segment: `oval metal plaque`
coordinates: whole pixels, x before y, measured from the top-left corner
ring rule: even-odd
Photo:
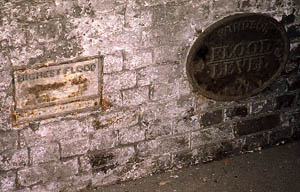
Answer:
[[[193,87],[194,91],[198,92],[204,96],[217,100],[222,100],[224,101],[241,99],[255,94],[261,91],[273,82],[281,73],[288,58],[289,50],[289,42],[284,27],[274,19],[268,16],[261,14],[249,13],[247,14],[239,14],[227,17],[212,25],[200,35],[191,48],[187,60],[187,75]]]

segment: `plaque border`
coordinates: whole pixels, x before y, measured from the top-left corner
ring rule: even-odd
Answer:
[[[39,63],[32,66],[18,66],[14,67],[12,71],[13,97],[14,103],[11,116],[12,125],[15,126],[25,123],[37,120],[41,120],[45,119],[52,118],[73,113],[85,112],[89,111],[93,111],[101,109],[102,98],[103,92],[103,76],[104,56],[100,55],[95,56],[81,57],[69,60],[63,61],[54,62],[54,61],[43,63]],[[42,104],[36,107],[30,107],[26,108],[18,109],[16,105],[16,95],[15,76],[15,72],[20,71],[24,71],[30,69],[38,69],[55,66],[62,66],[68,64],[83,62],[96,59],[98,67],[98,87],[97,94],[92,95],[88,96],[80,97],[74,99],[62,101],[57,103],[55,102],[47,104]],[[37,117],[33,117],[25,118],[18,120],[17,113],[25,113],[29,110],[41,109],[43,108],[70,104],[75,103],[82,101],[84,102],[90,100],[97,100],[97,104],[91,107],[87,107],[80,109],[76,108],[72,110],[63,111],[46,115],[37,115]]]
[[[187,56],[185,60],[186,66],[186,72],[188,79],[192,86],[193,93],[199,94],[210,99],[218,101],[231,101],[244,99],[257,94],[266,88],[279,77],[285,66],[288,60],[289,56],[290,44],[289,40],[287,36],[287,32],[282,24],[272,17],[266,14],[258,13],[238,13],[226,16],[220,19],[206,28],[196,39],[192,44],[188,52]],[[267,81],[259,88],[255,89],[252,91],[242,95],[234,96],[222,96],[213,94],[210,92],[208,92],[200,87],[190,72],[192,69],[191,65],[193,57],[198,49],[204,41],[205,36],[226,23],[228,23],[237,19],[245,17],[249,17],[250,16],[260,16],[265,18],[270,23],[274,25],[280,32],[284,42],[284,53],[283,60],[280,64],[280,66],[276,73]]]

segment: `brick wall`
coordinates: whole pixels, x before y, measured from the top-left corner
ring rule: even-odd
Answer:
[[[299,117],[300,95],[300,21],[299,0],[278,0],[274,1],[254,0],[79,0],[72,1],[60,0],[0,1],[0,102],[0,191],[75,191],[89,187],[94,187],[145,176],[168,169],[219,159],[227,155],[256,150],[300,137]],[[192,93],[185,71],[185,59],[193,42],[206,27],[223,17],[238,12],[255,12],[268,14],[285,24],[291,44],[290,59],[280,77],[261,93],[243,100],[228,102],[217,102]],[[103,91],[101,107],[97,110],[71,114],[13,126],[11,113],[14,103],[13,69],[24,65],[28,67],[41,63],[51,61],[57,62],[84,56],[99,55],[104,55],[103,78]]]

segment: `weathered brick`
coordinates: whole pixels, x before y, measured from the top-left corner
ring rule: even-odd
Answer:
[[[137,85],[140,86],[146,86],[151,84],[153,80],[153,79],[158,78],[158,75],[154,73],[153,73],[152,73],[153,69],[153,67],[148,67],[144,68],[137,70]],[[150,75],[151,73],[153,74],[151,75]]]
[[[232,139],[233,137],[232,133],[230,131],[219,129],[221,128],[211,128],[209,129],[208,129],[192,132],[191,137],[191,147],[194,148],[198,147],[199,146],[211,143]]]
[[[287,30],[287,34],[291,41],[292,40],[297,40],[295,39],[299,38],[300,32],[300,25],[298,24],[290,26],[289,26]]]
[[[281,94],[286,92],[288,88],[287,86],[287,82],[285,78],[281,78],[276,81],[275,81],[269,86],[262,91],[262,94],[269,95],[274,95]]]
[[[112,110],[120,108],[122,105],[122,99],[121,92],[114,92],[116,93],[111,93],[103,94],[102,102],[101,107],[102,110],[105,111],[112,111]]]
[[[28,129],[21,130],[20,133],[20,144],[22,148],[24,147],[28,147],[37,145],[38,146],[40,144],[45,142],[42,137],[39,137],[41,136],[37,134],[32,130],[28,128]]]
[[[116,131],[99,130],[90,135],[90,149],[91,151],[98,150],[108,149],[114,147],[119,144],[118,137],[118,132]]]
[[[239,117],[246,117],[248,114],[248,110],[247,106],[240,106],[236,107],[227,109],[224,110],[224,118],[225,120],[229,120]]]
[[[79,175],[73,176],[63,182],[57,183],[58,187],[54,184],[50,184],[46,185],[46,186],[49,191],[50,192],[54,191],[58,189],[61,191],[67,192],[82,191],[86,191],[89,186],[91,185],[91,181],[93,177],[93,175],[91,174],[83,174]],[[57,192],[59,192],[58,190]]]
[[[193,104],[196,111],[204,111],[210,109],[208,110],[213,110],[214,107],[222,105],[222,103],[219,103],[211,99],[209,99],[203,96],[200,95],[198,96],[193,100]]]
[[[263,132],[265,133],[254,134],[256,135],[251,135],[246,137],[245,142],[243,145],[242,149],[248,151],[257,150],[261,150],[261,148],[266,147],[268,144],[269,146],[269,133],[267,132]]]
[[[222,143],[218,142],[217,143],[213,143],[205,145],[200,146],[192,150],[192,154],[187,154],[189,157],[190,155],[193,160],[191,161],[197,163],[201,162],[204,163],[223,158],[229,154],[231,154],[234,149],[234,144],[230,142],[226,142]]]
[[[250,8],[256,6],[256,1],[250,0],[240,0],[239,2],[238,0],[239,6],[239,7],[243,9]],[[265,3],[266,2],[261,1],[261,2],[258,3],[263,5]],[[259,6],[258,4],[257,6]]]
[[[146,104],[141,106],[141,112],[142,110],[141,117],[141,121],[142,125],[149,128],[153,125],[154,126],[159,126],[161,124],[166,124],[171,130],[172,119],[176,118],[177,115],[181,116],[180,115],[185,113],[184,109],[180,108],[177,104],[177,102],[172,102],[168,101],[168,102]],[[170,109],[174,109],[171,112]],[[158,127],[156,128],[153,129],[159,129]]]
[[[25,65],[29,63],[30,62],[30,58],[34,57],[38,57],[42,55],[43,53],[43,51],[41,47],[38,47],[37,42],[34,43],[36,47],[28,47],[30,46],[22,47],[18,47],[14,49],[12,49],[10,53],[11,57],[11,61],[13,65],[14,66]],[[18,57],[21,55],[22,55],[22,57]]]
[[[276,98],[276,109],[280,110],[283,109],[292,107],[294,103],[296,97],[293,93],[293,95],[284,95],[277,97]]]
[[[296,139],[300,139],[300,125],[296,126],[291,128],[293,128],[293,133],[292,138]]]
[[[190,95],[192,91],[189,83],[187,80],[182,80],[184,81],[179,81],[178,84],[179,96],[180,94],[181,98],[185,98],[186,97],[185,101],[186,100],[191,100],[191,96]]]
[[[199,146],[186,154],[179,154],[179,156],[175,158],[178,162],[184,164],[182,165],[196,164],[201,163],[199,162],[206,163],[215,160],[223,159],[223,158],[228,156],[235,152],[236,150],[240,150],[240,146],[236,144],[239,142],[232,140],[225,140],[222,142],[212,143],[200,146]],[[187,158],[191,157],[190,158],[190,159]]]
[[[88,125],[88,123],[81,122],[77,120],[65,120],[63,121],[56,121],[44,124],[40,123],[38,130],[25,129],[21,131],[20,137],[21,143],[24,146],[30,147],[33,146],[38,146],[42,144],[45,144],[62,140],[74,140],[75,138],[80,139],[83,137],[88,136],[91,131],[94,131]]]
[[[152,27],[157,26],[159,26],[166,22],[166,9],[168,9],[164,6],[163,5],[161,0],[158,2],[153,1],[148,4],[145,0],[144,4],[149,5],[155,5],[157,6],[153,6],[151,11],[152,11],[153,18],[152,19]]]
[[[211,10],[213,10],[213,14],[215,17],[222,16],[226,14],[231,13],[233,11],[237,10],[238,6],[237,2],[233,1],[219,0],[218,1],[214,1],[213,6]]]
[[[16,178],[16,174],[13,172],[6,172],[8,173],[0,174],[0,191],[5,192],[10,192],[15,190],[16,188],[16,184],[15,182]]]
[[[140,41],[142,47],[147,48],[151,48],[158,44],[159,40],[153,38],[152,36],[151,29],[146,29],[142,31],[141,34],[141,41],[140,39],[141,43]]]
[[[285,141],[291,139],[292,133],[292,128],[283,128],[285,129],[281,129],[275,130],[271,132],[269,138],[270,136],[269,140],[270,138],[270,144],[273,145],[274,145],[283,141]]]
[[[54,176],[58,179],[60,179],[65,180],[78,174],[79,170],[79,166],[78,159],[76,158],[72,159],[68,159],[67,161],[60,162],[62,163],[58,166],[60,170],[56,171]]]
[[[7,171],[13,169],[17,169],[25,166],[28,165],[29,162],[28,151],[27,149],[21,149],[19,150],[11,150],[1,153],[0,158],[0,171]]]
[[[154,48],[154,63],[159,64],[175,63],[179,63],[180,57],[182,53],[182,47],[180,46],[162,46],[164,47]]]
[[[160,155],[160,151],[155,149],[158,149],[160,144],[160,141],[156,140],[149,140],[151,141],[146,141],[138,144],[137,147],[137,153],[140,158],[144,158],[147,159],[147,158],[152,156],[156,156]]]
[[[84,138],[80,139],[70,140],[61,141],[61,155],[64,159],[64,157],[68,157],[77,155],[81,155],[85,153],[89,150],[90,147],[89,140],[88,138]]]
[[[28,167],[18,171],[18,181],[21,186],[30,186],[42,182],[40,183],[45,183],[49,181],[61,180],[61,181],[73,176],[78,173],[78,163],[77,159],[73,159],[65,162],[53,162],[45,164],[40,164],[32,167]]]
[[[180,118],[185,117],[187,110],[190,110],[190,106],[182,106],[182,102],[179,100],[168,100],[170,101],[162,102],[165,112],[161,115],[164,117],[166,117],[172,119],[176,118],[176,119]]]
[[[197,164],[198,163],[199,163],[196,158],[194,158],[193,152],[192,150],[188,150],[186,151],[182,151],[178,152],[173,155],[173,162],[174,166],[179,167],[186,167]]]
[[[128,71],[126,72],[111,74],[107,75],[109,74],[104,75],[103,80],[103,86],[104,84],[103,92],[104,94],[109,93],[111,93],[119,91],[123,89],[126,89],[134,87],[136,84],[136,72],[134,71]]]
[[[146,131],[146,139],[154,139],[163,136],[171,135],[172,133],[172,122],[158,119],[148,124]]]
[[[49,143],[46,145],[37,146],[30,148],[30,150],[31,160],[33,164],[35,164],[58,160],[60,157],[59,151],[59,147],[57,143]]]
[[[288,85],[288,87],[289,91],[299,90],[300,88],[300,78],[299,76],[295,76],[287,79]]]
[[[197,3],[195,2],[192,4],[186,1],[175,1],[167,3],[166,16],[168,19],[169,23],[173,24],[180,23],[185,23],[189,20],[189,16],[192,15],[189,11],[196,7],[199,8]]]
[[[116,183],[120,181],[121,177],[117,175],[118,174],[112,171],[111,171],[106,174],[102,173],[104,172],[94,173],[92,178],[91,181],[91,185],[95,187],[103,186],[107,185],[111,185]]]
[[[190,145],[190,138],[189,134],[184,134],[186,135],[181,135],[179,136],[161,139],[157,140],[153,140],[144,142],[137,145],[138,153],[139,156],[143,158],[148,158],[148,157],[161,155],[168,154],[172,152],[175,152],[183,150],[189,149]]]
[[[202,28],[203,27],[208,25],[211,21],[209,18],[209,17],[211,13],[210,11],[212,2],[208,0],[198,1],[192,0],[191,3],[187,2],[187,3],[182,11],[182,20],[188,19],[189,20],[192,22],[192,26],[194,27],[196,32],[201,32]],[[200,18],[205,18],[205,20],[204,20]]]
[[[20,191],[24,192],[22,191],[27,192],[38,192],[40,191],[47,192],[51,191],[51,189],[50,191],[51,187],[47,187],[46,185],[36,185],[32,187],[23,188],[22,190],[16,192],[22,192]],[[51,183],[52,186],[52,192],[53,191],[56,192],[57,190],[60,186],[60,185],[55,183]]]
[[[110,129],[114,129],[114,130],[132,126],[137,124],[140,112],[139,109],[126,109],[126,110],[115,112],[109,113],[105,115],[101,114],[94,117],[89,120],[87,120],[87,124],[88,122],[94,130],[99,130],[106,129],[106,130]]]
[[[164,104],[156,103],[148,103],[146,104],[141,106],[141,120],[144,125],[145,123],[145,126],[148,126],[149,124],[157,119],[162,119],[163,114],[167,112]],[[160,120],[159,121],[160,123]]]
[[[18,141],[17,143],[18,136],[16,131],[11,131],[7,132],[0,132],[0,154],[5,151],[10,150],[14,150],[18,147],[17,146]]]
[[[100,2],[98,1],[91,1],[91,6],[95,8],[95,11],[99,11],[100,13],[104,12],[105,13],[113,11],[116,9],[119,10],[119,8],[122,4],[123,6],[123,2],[118,2],[118,3],[114,1],[106,0],[101,0]],[[79,6],[80,4],[82,5],[86,5],[86,3],[84,2],[78,2]],[[107,22],[106,20],[105,22]]]
[[[120,51],[110,55],[105,55],[104,60],[103,72],[106,73],[112,73],[122,71],[123,67],[123,55]]]
[[[194,99],[189,96],[191,95],[181,95],[176,102],[177,106],[180,108],[186,109],[185,110],[185,114],[180,116],[183,116],[184,120],[186,118],[190,118],[195,115],[196,115],[195,111],[196,111],[194,103]],[[199,118],[197,117],[199,116],[195,117],[195,118]]]
[[[150,92],[150,99],[154,101],[163,100],[170,100],[175,98],[178,97],[179,93],[179,90],[175,87],[177,87],[177,83],[172,83],[168,84],[156,84],[152,86],[151,85]]]
[[[45,182],[47,178],[47,173],[49,169],[49,174],[51,170],[55,169],[56,168],[52,166],[51,169],[49,166],[48,170],[46,167],[46,171],[44,168],[40,167],[32,167],[23,169],[19,171],[18,172],[19,185],[20,184],[23,186],[30,186],[38,183],[39,182],[43,181]],[[49,181],[49,178],[48,179]]]
[[[16,190],[13,192],[31,192],[34,190],[29,187],[25,187],[27,188],[18,189],[20,190]],[[35,188],[37,188],[36,186]],[[42,191],[41,189],[40,191]],[[38,187],[38,189],[39,189],[39,188]],[[45,190],[44,189],[44,191],[45,191]]]
[[[126,69],[131,70],[140,68],[145,67],[152,64],[153,60],[152,62],[153,55],[152,57],[152,52],[153,51],[149,50],[142,51],[133,50],[129,52],[124,53],[126,54],[125,67]]]
[[[61,39],[63,25],[62,21],[58,19],[54,20],[55,19],[50,19],[52,20],[47,20],[39,23],[35,23],[30,26],[31,28],[29,34],[24,34],[24,36],[29,35],[30,33],[31,40],[34,41],[41,43],[48,43],[58,41],[60,37]],[[26,42],[27,41],[23,42],[26,43]]]
[[[299,64],[300,58],[299,60],[300,52],[299,54],[300,46],[298,43],[295,47],[292,47],[291,52],[291,61],[295,62]]]
[[[279,115],[275,114],[274,115],[270,115],[258,118],[259,119],[252,119],[248,120],[240,121],[236,123],[234,129],[236,137],[237,136],[241,136],[250,134],[266,130],[273,129],[277,127],[281,126],[280,117]]]
[[[220,142],[223,143],[231,143],[226,145],[231,145],[232,147],[232,151],[229,151],[228,155],[229,154],[239,154],[241,152],[243,145],[244,147],[245,139],[243,138],[236,138],[229,140]]]
[[[166,65],[159,65],[147,67],[142,69],[138,70],[137,75],[137,84],[138,86],[142,86],[149,85],[155,83],[155,84],[166,83],[173,83],[178,77],[182,76],[183,72],[180,66],[178,65],[168,64]]]
[[[288,82],[288,86],[289,90],[296,90],[299,85],[298,78],[299,80],[298,73],[297,73],[299,70],[300,52],[300,45],[295,46],[297,47],[292,47],[290,51],[290,57],[289,55],[290,60],[289,61],[285,66],[284,74],[287,75],[289,75],[287,79]],[[292,74],[297,74],[296,76]]]
[[[300,125],[299,118],[300,120],[300,112],[298,111],[294,111],[288,112],[289,111],[281,113],[281,119],[283,128],[284,127],[292,127]]]
[[[9,71],[7,70],[10,66],[10,63],[8,55],[9,55],[8,52],[2,50],[1,47],[1,45],[0,46],[0,50],[1,50],[0,53],[0,71],[4,70]],[[0,44],[1,44],[2,44],[3,40],[2,40]]]
[[[192,26],[187,24],[188,23],[174,22],[168,22],[163,25],[156,27],[158,28],[153,28],[153,32],[152,33],[154,38],[158,38],[155,40],[160,42],[156,45],[160,47],[167,46],[179,46],[184,45],[188,42],[193,38],[194,30]]]
[[[123,99],[123,106],[132,106],[139,105],[149,100],[149,87],[147,86],[145,87],[138,88],[132,89],[130,89],[122,91]]]
[[[79,163],[80,161],[79,166],[80,164],[79,171],[81,173],[91,173],[92,169],[92,165],[90,163],[90,157],[89,159],[88,155],[83,155],[85,156],[80,156],[79,159]]]
[[[174,2],[174,0],[148,0],[146,1],[142,1],[140,2],[142,6],[144,6],[148,8],[149,7],[153,7],[151,6],[155,7],[159,5],[166,4],[170,2]]]
[[[233,142],[230,140],[225,140],[221,142],[220,142],[216,145],[217,147],[216,146],[215,159],[218,160],[223,159],[223,158],[228,156],[229,155],[233,154],[236,149],[235,147],[235,143],[231,143]]]
[[[124,27],[128,28],[136,30],[142,30],[147,27],[150,27],[152,24],[152,14],[151,9],[138,9],[138,7],[137,2],[132,1],[128,2],[126,9],[125,18],[126,22]]]
[[[265,113],[274,111],[275,107],[275,105],[273,101],[274,100],[265,100],[261,101],[256,101],[252,103],[251,108],[250,110],[252,114]]]
[[[145,139],[145,131],[144,127],[142,127],[138,125],[135,126],[127,128],[120,129],[119,134],[119,138],[120,144],[126,144],[135,143],[141,141]]]
[[[12,80],[12,75],[11,77],[10,71],[0,71],[1,80],[0,83],[0,90],[3,91],[1,90],[6,90],[10,88]]]
[[[133,147],[127,147],[123,148],[120,148],[112,150],[108,152],[104,151],[104,152],[90,154],[89,157],[89,163],[91,164],[93,172],[95,173],[99,173],[100,172],[105,174],[112,170],[113,170],[119,166],[125,165],[128,161],[134,157],[135,153],[135,151]]]
[[[11,130],[10,115],[11,111],[10,110],[12,109],[10,109],[13,103],[13,97],[4,92],[0,92],[0,126],[0,132],[1,130],[6,131]]]
[[[285,66],[285,68],[283,72],[284,75],[289,75],[289,76],[293,74],[297,74],[298,70],[298,65],[299,65],[297,60],[298,58],[297,57],[299,56],[293,55],[293,53],[292,51],[290,58],[290,62],[288,62]],[[291,91],[297,89],[297,84],[296,79],[290,78],[292,79],[288,78],[287,77],[288,85],[288,90]],[[296,59],[292,57],[296,57],[297,59]]]
[[[187,42],[183,42],[177,39],[175,35],[176,32],[178,33],[182,32],[183,29],[176,31],[173,26],[170,23],[169,25],[165,25],[161,26],[153,27],[147,30],[144,31],[147,33],[142,33],[142,40],[144,41],[143,44],[146,47],[152,47],[171,46],[179,46]],[[165,34],[169,34],[172,33],[173,37],[168,36]],[[188,26],[186,27],[190,27],[192,26]],[[185,35],[189,35],[191,34],[187,34]],[[183,27],[185,26],[180,26]]]
[[[143,177],[145,177],[149,175],[162,172],[165,170],[167,170],[173,166],[171,166],[172,160],[171,155],[163,155],[161,156],[160,156],[143,160],[139,159],[138,158],[136,162],[129,163],[127,164],[125,170],[127,171],[121,176],[127,180],[136,179]]]
[[[196,114],[187,114],[187,115],[182,118],[183,119],[176,120],[173,124],[173,134],[178,134],[183,133],[189,131],[195,130],[200,128],[200,124],[198,118]]]
[[[142,43],[141,40],[141,32],[137,30],[133,29],[128,29],[122,26],[122,29],[126,29],[117,33],[116,33],[108,39],[104,41],[106,44],[106,48],[111,45],[112,42],[115,46],[110,48],[114,49],[112,50],[122,50],[125,56],[125,51],[129,51],[138,49],[140,48]],[[126,61],[126,56],[125,58],[124,56],[124,69],[126,65],[125,63]],[[128,46],[128,39],[130,39],[130,46]]]
[[[207,112],[205,113],[200,115],[200,125],[203,126],[208,126],[220,123],[223,121],[223,114],[222,110],[219,110],[211,112]]]

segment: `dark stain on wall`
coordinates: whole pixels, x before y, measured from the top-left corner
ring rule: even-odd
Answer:
[[[118,163],[114,161],[115,156],[111,153],[101,153],[97,154],[94,154],[89,156],[89,160],[92,167],[92,171],[95,173],[100,172],[102,172],[106,174],[108,171],[113,169],[117,167],[118,165]]]

